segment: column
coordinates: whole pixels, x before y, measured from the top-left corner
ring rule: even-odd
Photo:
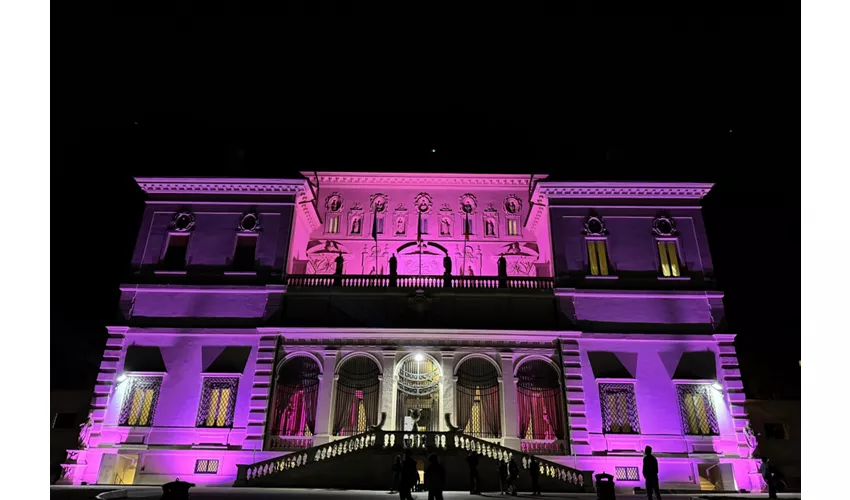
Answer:
[[[442,352],[441,367],[442,375],[441,382],[440,403],[441,413],[439,416],[439,425],[438,429],[442,431],[449,431],[445,421],[445,414],[448,413],[452,415],[452,421],[454,425],[459,425],[456,423],[455,408],[455,384],[457,379],[454,375],[454,352]]]
[[[386,419],[383,430],[393,430],[395,424],[394,401],[393,401],[395,389],[395,374],[394,372],[396,351],[384,351],[382,357],[381,394],[378,419],[380,421],[380,413],[386,413]]]
[[[320,383],[316,412],[316,421],[313,445],[316,446],[330,442],[330,431],[334,386],[334,382],[336,377],[335,368],[337,355],[337,351],[326,351],[322,360],[323,364],[322,374],[319,375]]]
[[[514,375],[514,366],[516,354],[512,353],[501,353],[500,357],[502,372],[502,377],[500,381],[503,399],[502,403],[503,427],[503,446],[516,450],[521,450],[521,440],[519,436],[517,408],[517,379]]]

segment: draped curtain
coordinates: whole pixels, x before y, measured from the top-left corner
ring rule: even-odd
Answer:
[[[340,368],[336,387],[334,416],[332,431],[334,435],[352,435],[367,430],[358,428],[360,402],[362,401],[365,412],[365,426],[377,425],[380,389],[379,368],[372,359],[364,356],[356,356],[346,361]]]
[[[556,369],[544,360],[532,360],[521,365],[518,371],[518,380],[517,387],[520,427],[518,437],[526,439],[544,439],[551,440],[564,438],[563,417],[564,410],[559,381],[559,374]]]
[[[314,433],[319,383],[319,366],[315,361],[309,358],[299,356],[286,361],[281,367],[276,385],[273,408],[273,423],[271,431],[273,435],[300,436]]]
[[[473,358],[462,363],[458,369],[458,379],[456,383],[456,393],[455,406],[457,414],[457,423],[458,427],[477,437],[492,438],[501,438],[501,416],[499,378],[497,369],[491,362],[482,358]],[[478,422],[471,422],[471,418],[479,418]],[[477,403],[478,411],[474,413],[473,408]]]

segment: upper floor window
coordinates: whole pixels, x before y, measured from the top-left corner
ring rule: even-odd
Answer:
[[[607,245],[606,238],[588,238],[586,241],[590,271],[592,276],[609,276],[609,271]]]
[[[517,218],[509,217],[507,220],[507,236],[520,236],[519,229],[519,222]]]
[[[125,426],[151,426],[153,421],[162,382],[162,376],[130,376],[126,382],[128,384],[123,403],[119,423]]]
[[[200,405],[197,422],[197,427],[232,427],[238,383],[238,377],[215,378],[209,377],[204,379]]]
[[[713,388],[707,384],[679,384],[677,388],[680,414],[682,422],[683,434],[688,435],[719,435],[719,427],[712,396]]]
[[[185,269],[187,261],[187,250],[190,235],[187,233],[169,233],[165,251],[161,261],[162,267],[168,270],[181,270]]]
[[[781,423],[764,423],[764,434],[767,439],[776,440],[788,440],[788,433],[785,425]]]
[[[603,432],[607,434],[640,434],[640,429],[635,394],[634,385],[629,383],[601,383],[599,387],[603,424]]]
[[[327,218],[326,223],[326,232],[329,234],[339,234],[339,226],[340,218],[339,214],[327,214],[326,217]]]
[[[251,233],[247,234],[238,234],[233,259],[233,268],[238,271],[251,271],[255,270],[256,264],[256,249],[258,235]]]
[[[657,239],[656,244],[657,244],[661,274],[665,277],[677,277],[681,276],[681,267],[677,241],[669,239]]]

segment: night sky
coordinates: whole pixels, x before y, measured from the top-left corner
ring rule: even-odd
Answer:
[[[729,329],[738,335],[738,352],[749,397],[800,397],[800,313],[798,232],[800,216],[798,109],[788,107],[797,96],[784,83],[800,76],[779,74],[787,56],[781,51],[741,50],[730,43],[704,47],[687,58],[673,53],[656,64],[608,65],[608,71],[575,72],[565,79],[582,79],[580,86],[543,78],[540,85],[474,87],[464,83],[428,88],[437,71],[418,74],[416,87],[368,88],[362,93],[323,86],[308,90],[315,81],[306,76],[296,84],[247,92],[222,89],[200,91],[200,83],[188,94],[162,80],[168,71],[146,72],[133,68],[116,68],[108,86],[76,83],[63,90],[63,105],[54,112],[51,182],[51,388],[92,388],[106,337],[105,325],[118,323],[118,286],[126,276],[143,209],[143,197],[132,176],[293,177],[305,170],[547,173],[555,180],[707,181],[717,184],[703,205],[717,278],[725,297]]]

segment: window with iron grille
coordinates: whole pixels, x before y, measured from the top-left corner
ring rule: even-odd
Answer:
[[[219,460],[205,459],[200,459],[196,461],[195,470],[195,474],[217,474],[219,464]]]
[[[678,247],[677,240],[663,239],[657,239],[658,254],[662,277],[677,277],[681,276],[681,262]]]
[[[677,386],[679,402],[679,407],[684,435],[719,435],[719,428],[711,393],[712,389],[708,384],[682,384]]]
[[[129,426],[151,426],[153,421],[162,381],[162,377],[156,376],[130,376],[127,381],[127,387],[120,417],[120,425]]]
[[[626,467],[616,466],[615,471],[616,481],[638,481],[640,480],[638,467]]]
[[[601,383],[599,387],[603,424],[603,432],[607,434],[640,434],[640,429],[634,388],[634,384]]]
[[[218,378],[209,377],[204,379],[200,405],[197,422],[197,427],[232,427],[238,383],[238,378],[234,377]]]
[[[592,276],[609,276],[609,262],[607,248],[607,240],[598,238],[588,238],[586,241],[589,265],[590,272]]]

